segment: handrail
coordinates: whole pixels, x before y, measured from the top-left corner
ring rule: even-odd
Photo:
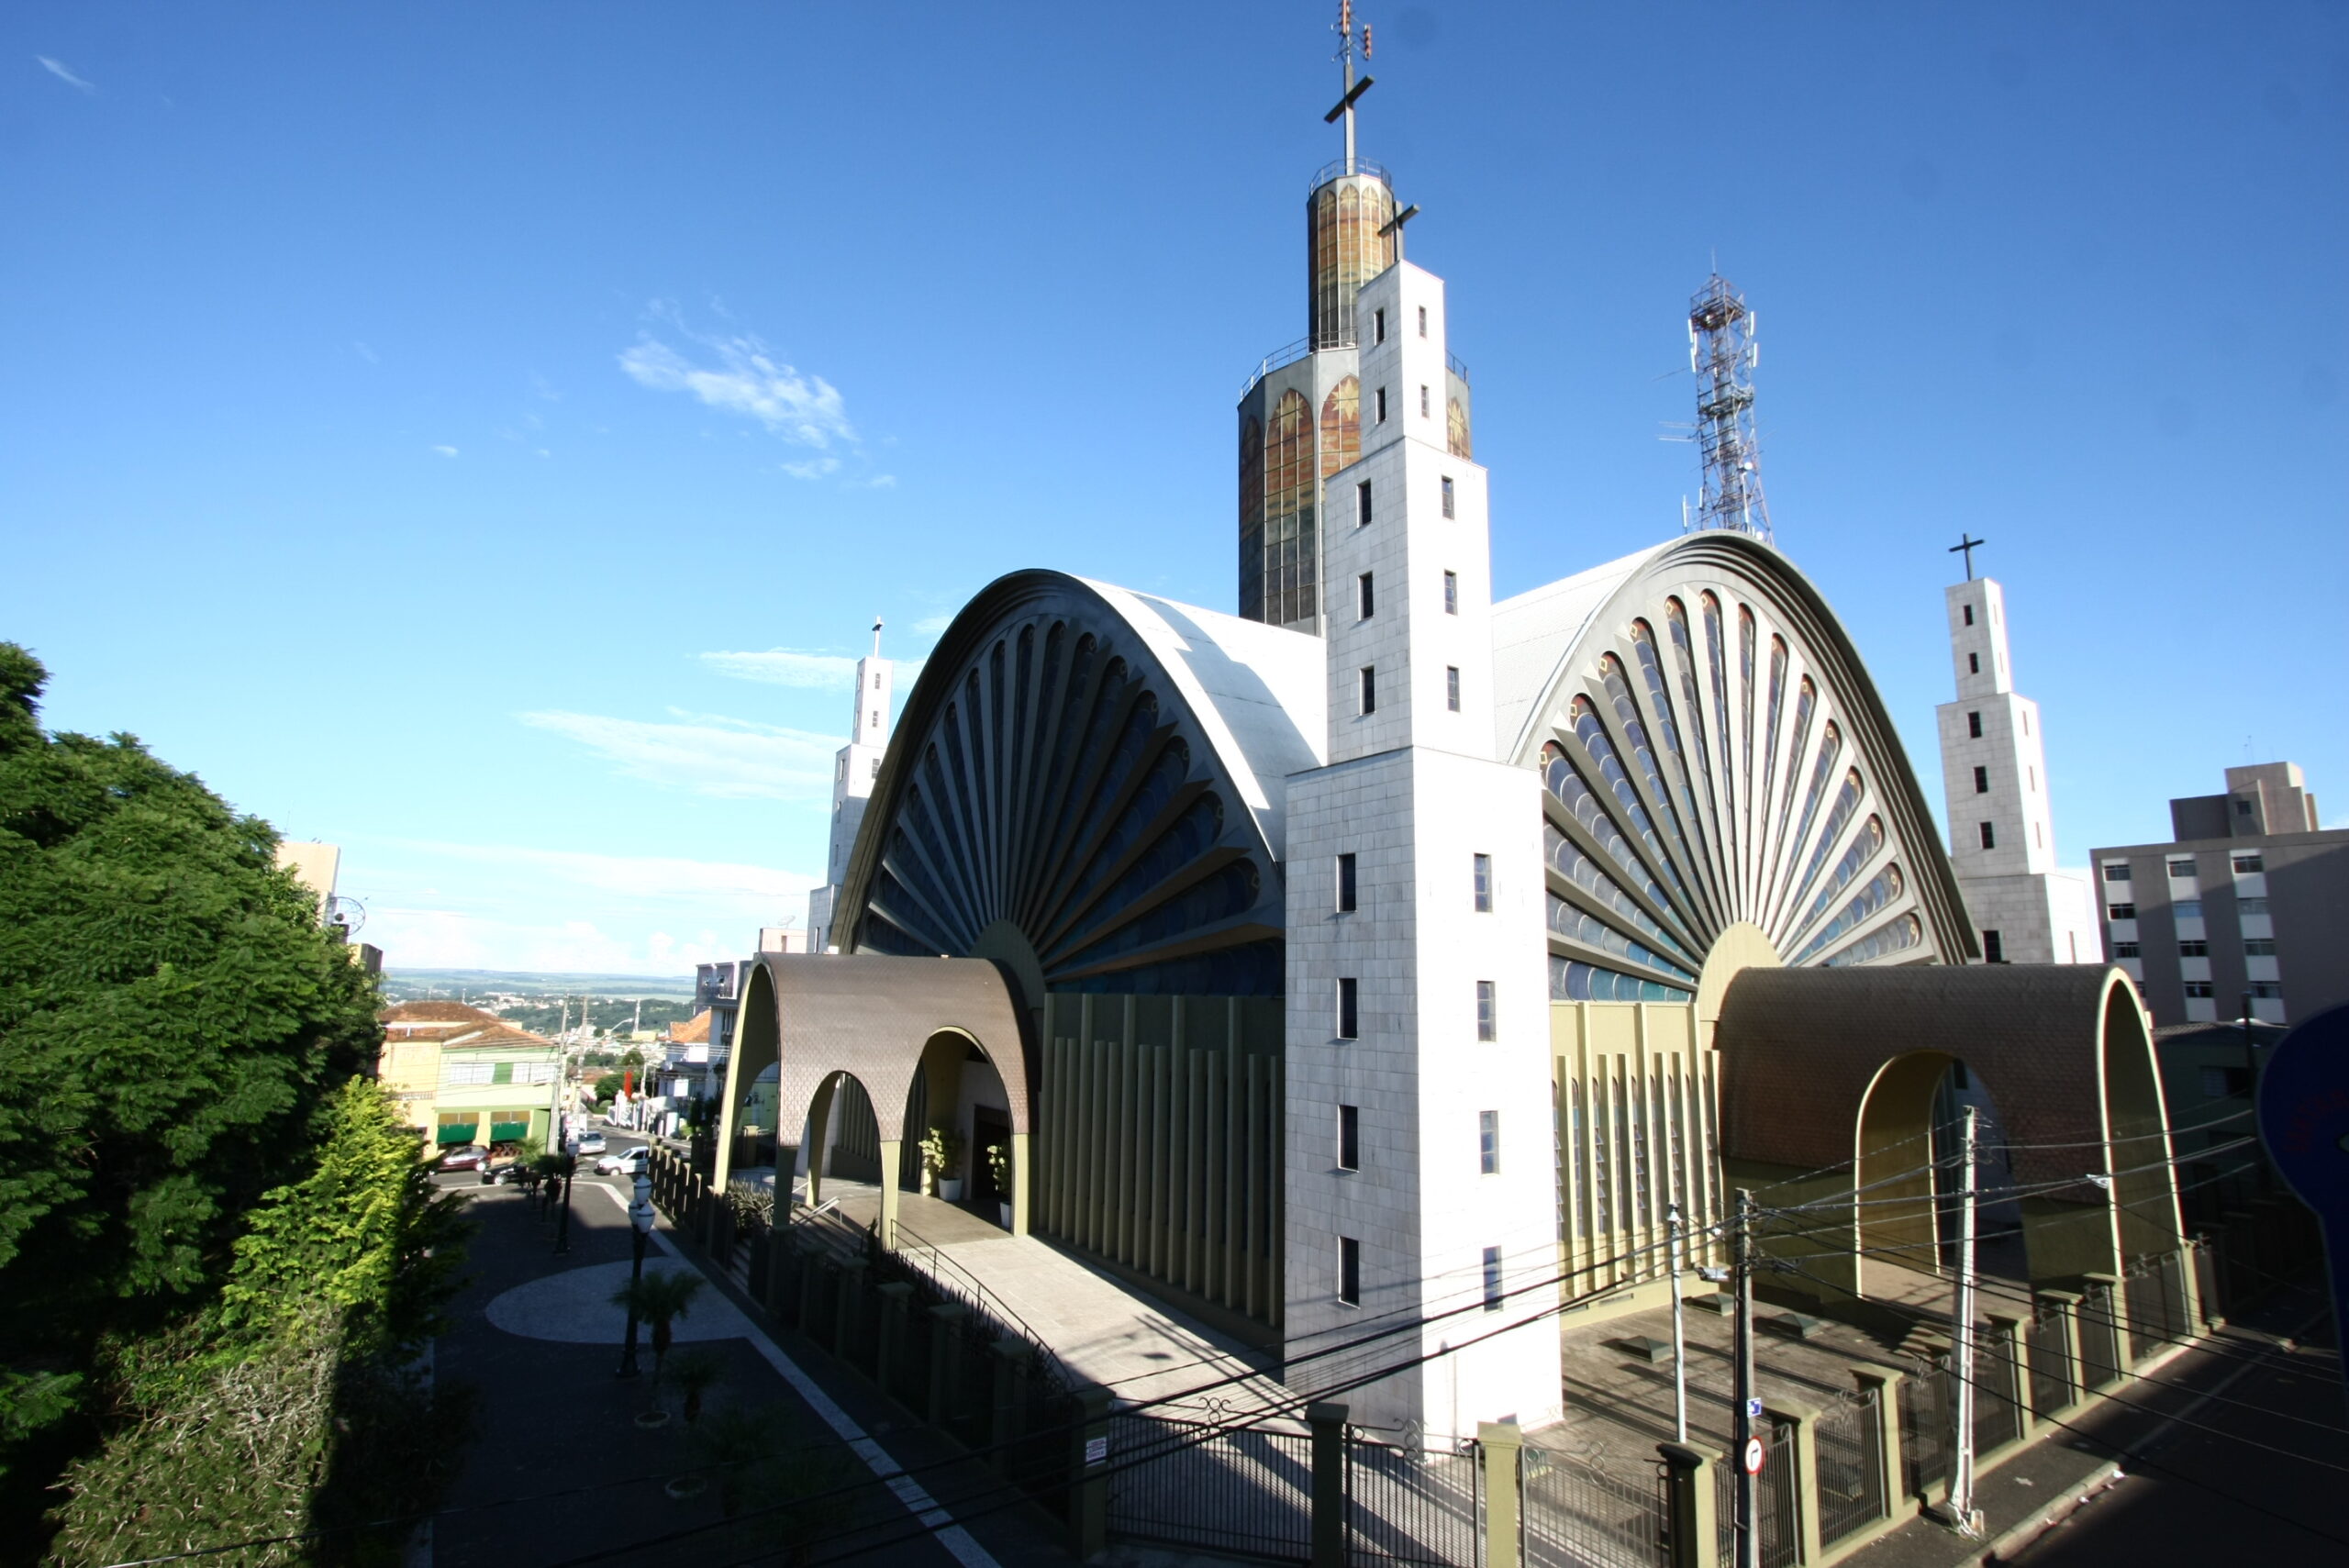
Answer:
[[[1264,356],[1243,387],[1241,396],[1244,398],[1271,373],[1303,359],[1314,351],[1313,339],[1308,337],[1272,350]]]
[[[1308,194],[1333,180],[1352,175],[1372,177],[1392,188],[1393,182],[1391,172],[1384,167],[1367,159],[1357,157],[1351,160],[1342,158],[1330,161],[1317,171],[1308,188]]]
[[[1050,1381],[1065,1391],[1065,1381],[1047,1340],[972,1273],[945,1254],[940,1246],[912,1230],[901,1219],[893,1221],[893,1252],[910,1267],[923,1266],[915,1254],[926,1253],[931,1284],[946,1295],[964,1296],[964,1305],[1024,1340],[1035,1350]],[[959,1279],[941,1278],[940,1271],[949,1271]]]

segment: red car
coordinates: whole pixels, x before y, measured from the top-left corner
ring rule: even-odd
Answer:
[[[449,1173],[480,1170],[489,1157],[488,1151],[480,1145],[466,1145],[451,1150],[441,1155],[437,1167],[440,1172]]]

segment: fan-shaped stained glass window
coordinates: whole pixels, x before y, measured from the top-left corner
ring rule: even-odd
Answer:
[[[1918,917],[1912,914],[1905,916],[1823,960],[1825,966],[1842,966],[1871,962],[1918,946],[1922,941],[1922,927]]]

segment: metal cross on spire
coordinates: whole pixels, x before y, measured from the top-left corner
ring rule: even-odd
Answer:
[[[1962,530],[1960,543],[1948,549],[1950,553],[1963,553],[1965,560],[1967,582],[1974,580],[1974,575],[1971,550],[1983,545],[1987,541],[1972,538],[1969,531]]]
[[[1341,63],[1342,95],[1337,105],[1325,115],[1325,124],[1343,120],[1345,142],[1345,167],[1347,174],[1357,172],[1354,113],[1355,105],[1374,83],[1367,73],[1357,79],[1354,73],[1355,34],[1351,0],[1341,0],[1339,19],[1332,28],[1340,34],[1341,43],[1334,58]],[[1372,53],[1372,29],[1366,22],[1360,28],[1361,59],[1366,63]]]

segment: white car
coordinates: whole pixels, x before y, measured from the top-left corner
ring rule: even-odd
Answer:
[[[599,1155],[606,1152],[607,1146],[605,1135],[597,1131],[588,1131],[579,1139],[576,1152],[580,1155]]]
[[[600,1175],[621,1175],[632,1177],[643,1173],[649,1162],[649,1151],[644,1146],[636,1146],[597,1157],[595,1165],[596,1173]]]

